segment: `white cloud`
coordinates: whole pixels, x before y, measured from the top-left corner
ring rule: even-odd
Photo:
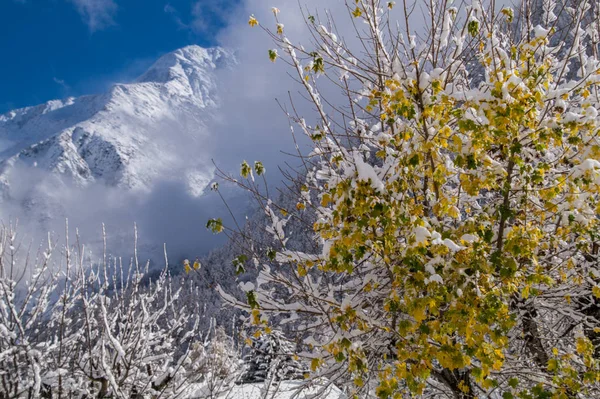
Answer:
[[[68,90],[69,88],[69,87],[66,83],[64,79],[60,79],[56,77],[53,77],[53,81],[64,89]]]
[[[88,26],[91,32],[94,32],[115,24],[114,17],[117,10],[117,5],[114,0],[68,0],[76,7],[83,20]]]
[[[167,3],[164,8],[164,12],[170,15],[174,22],[175,22],[179,29],[186,30],[190,29],[190,26],[188,24],[184,23],[180,16],[179,11],[169,3]]]
[[[213,29],[219,28],[226,23],[231,12],[238,4],[233,0],[199,0],[191,2],[191,8],[184,11],[189,12],[189,15],[183,17],[179,10],[169,3],[164,6],[164,12],[169,14],[180,30],[186,30],[196,35],[211,34]]]
[[[273,183],[278,183],[282,178],[277,172],[278,165],[286,169],[285,163],[290,163],[292,167],[299,167],[299,160],[285,154],[295,154],[296,150],[290,130],[288,118],[282,110],[280,104],[290,110],[290,95],[293,99],[295,108],[311,125],[315,116],[312,105],[303,98],[303,87],[288,74],[294,72],[284,61],[273,63],[268,58],[268,50],[274,47],[270,37],[261,29],[248,27],[248,16],[254,14],[262,25],[276,29],[272,7],[282,10],[278,17],[292,41],[311,47],[311,36],[303,20],[297,0],[245,0],[230,13],[225,27],[218,37],[218,43],[224,47],[235,49],[240,68],[223,71],[219,79],[223,113],[215,118],[219,123],[210,130],[220,133],[217,138],[215,161],[219,166],[232,171],[239,170],[239,163],[244,159],[251,161],[260,160],[264,162]],[[326,8],[335,16],[340,35],[357,46],[356,32],[348,15],[345,0],[302,0],[303,11],[324,17]],[[346,104],[340,96],[339,89],[324,78],[319,80],[320,89],[331,101]],[[297,138],[302,152],[308,153],[311,147],[296,127]],[[361,54],[361,48],[356,52]]]
[[[211,33],[210,31],[216,27],[220,27],[226,23],[232,13],[232,10],[238,6],[237,0],[222,0],[218,1],[208,0],[197,0],[192,5],[191,13],[192,17],[191,28],[197,33]]]

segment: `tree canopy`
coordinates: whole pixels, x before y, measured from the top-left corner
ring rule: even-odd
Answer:
[[[242,164],[242,180],[231,179],[254,193],[267,215],[274,248],[258,244],[245,249],[260,270],[256,284],[245,283],[246,304],[222,292],[227,301],[250,312],[252,324],[268,329],[276,322],[287,321],[307,348],[300,355],[310,360],[313,377],[351,383],[350,391],[360,397],[375,394],[382,398],[422,395],[463,398],[485,397],[562,398],[600,396],[600,275],[599,265],[600,117],[599,4],[593,1],[525,0],[515,9],[477,0],[452,5],[452,1],[422,1],[424,30],[418,33],[412,24],[419,7],[409,1],[347,0],[347,15],[301,11],[312,42],[299,44],[288,38],[280,16],[296,11],[273,9],[273,23],[250,17],[249,25],[271,36],[276,47],[267,52],[272,62],[285,62],[315,113],[300,116],[293,101],[287,112],[293,126],[312,142],[310,152],[299,151],[301,168],[291,187],[296,187],[295,206],[278,205],[258,184],[247,161]],[[319,249],[300,251],[288,247],[286,224],[305,219],[308,213],[317,221],[302,233]],[[353,26],[355,37],[341,37],[339,23]],[[262,164],[254,171],[259,176],[266,171]],[[338,89],[334,102],[329,87]]]

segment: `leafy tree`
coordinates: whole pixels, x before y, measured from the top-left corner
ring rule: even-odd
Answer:
[[[260,269],[256,286],[244,285],[248,303],[242,303],[222,291],[225,300],[250,312],[253,325],[269,328],[270,323],[287,316],[311,350],[303,355],[310,359],[313,374],[339,382],[353,381],[351,391],[359,397],[374,393],[383,398],[425,394],[459,398],[492,397],[551,398],[600,396],[600,288],[598,215],[600,211],[600,117],[599,4],[593,1],[566,2],[525,0],[516,10],[474,0],[453,7],[450,2],[427,2],[360,0],[345,3],[357,37],[342,37],[332,14],[303,14],[313,42],[310,46],[289,40],[280,19],[291,10],[274,10],[275,29],[251,16],[249,24],[270,34],[277,48],[273,62],[288,62],[315,113],[308,118],[290,111],[290,118],[313,143],[311,155],[301,155],[302,169],[293,185],[298,188],[297,205],[288,209],[274,203],[253,178],[248,162],[242,165],[243,180],[227,177],[253,192],[270,221],[268,228],[277,246],[254,245],[246,249]],[[303,219],[308,212],[317,218],[308,236],[318,249],[301,251],[288,248],[286,224]],[[417,34],[413,25],[415,5],[424,7],[426,28]],[[341,90],[346,101],[326,98],[332,85]]]

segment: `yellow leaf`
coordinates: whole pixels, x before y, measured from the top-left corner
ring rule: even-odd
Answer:
[[[352,13],[352,15],[356,18],[360,17],[362,14],[362,10],[361,12],[360,7],[356,7],[356,8]]]
[[[448,211],[449,216],[455,219],[458,219],[460,215],[460,211],[459,210],[456,206],[452,206]]]
[[[311,360],[311,369],[313,372],[317,370],[318,369],[320,364],[320,360],[316,358]]]
[[[577,339],[576,344],[576,349],[578,353],[583,354],[587,353],[589,350],[589,341],[586,339],[581,337]]]
[[[254,27],[258,25],[259,23],[255,17],[253,16],[255,15],[251,15],[249,19],[248,24],[252,27]]]
[[[425,315],[425,308],[420,306],[413,310],[412,315],[418,323],[424,320],[426,316]]]
[[[301,265],[298,265],[298,272],[299,276],[303,277],[307,275],[307,271],[304,265],[299,264]]]

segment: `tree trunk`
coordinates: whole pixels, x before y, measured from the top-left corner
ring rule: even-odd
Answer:
[[[445,368],[442,370],[435,373],[435,375],[439,381],[446,385],[452,392],[455,399],[474,399],[476,397],[471,380],[470,374],[470,370],[466,369],[460,369],[450,370]]]

